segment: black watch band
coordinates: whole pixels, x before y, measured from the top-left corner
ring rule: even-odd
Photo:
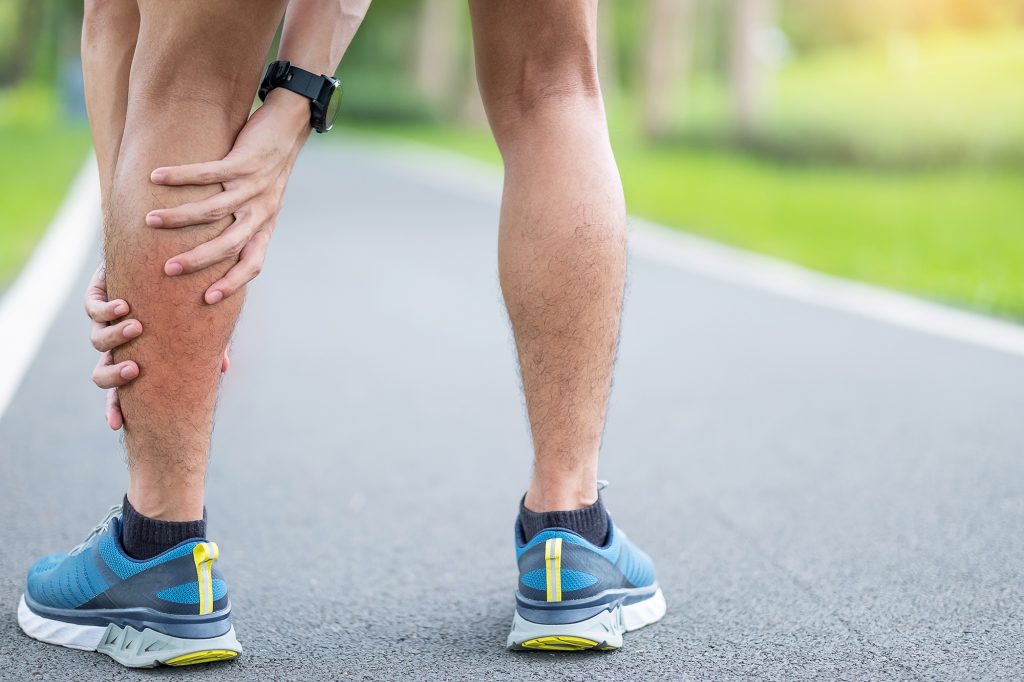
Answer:
[[[340,82],[331,76],[319,75],[291,65],[288,61],[281,60],[271,63],[267,68],[259,90],[259,98],[263,102],[271,90],[281,87],[310,99],[311,117],[310,121],[313,129],[320,133],[330,130],[334,122],[341,96]]]

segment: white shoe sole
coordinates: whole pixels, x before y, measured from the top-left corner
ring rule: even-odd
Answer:
[[[512,629],[507,641],[507,648],[521,650],[551,650],[569,651],[595,649],[604,650],[621,648],[624,633],[635,630],[658,621],[666,614],[666,603],[660,587],[652,596],[642,601],[624,606],[617,606],[578,623],[548,625],[531,622],[516,613],[513,620]]]
[[[238,656],[242,651],[232,627],[228,632],[218,637],[207,639],[188,639],[173,637],[147,628],[141,632],[129,626],[123,628],[113,624],[105,626],[87,626],[46,618],[35,613],[28,607],[23,596],[18,605],[18,621],[21,628],[27,635],[39,641],[85,651],[96,651],[107,655],[127,667],[149,668],[161,665],[181,666],[229,659]]]

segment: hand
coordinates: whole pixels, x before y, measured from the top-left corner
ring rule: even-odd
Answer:
[[[146,225],[156,228],[174,228],[213,223],[230,215],[235,221],[217,237],[167,261],[163,270],[169,276],[193,273],[229,259],[238,261],[224,276],[209,287],[203,296],[207,304],[215,304],[236,293],[260,273],[270,237],[275,227],[287,182],[296,158],[309,133],[309,101],[286,91],[274,90],[268,97],[266,103],[253,114],[237,137],[233,148],[223,160],[155,169],[151,175],[152,183],[162,185],[221,185],[223,190],[212,197],[173,208],[151,211],[146,217]]]
[[[101,388],[108,389],[105,410],[105,419],[112,430],[119,430],[124,422],[116,387],[128,384],[140,375],[139,366],[133,361],[129,360],[114,364],[111,350],[120,347],[142,334],[142,324],[137,320],[124,318],[130,311],[128,304],[120,299],[108,301],[104,267],[100,265],[96,270],[87,288],[85,296],[85,310],[92,321],[91,336],[92,345],[102,353],[92,375],[94,383]],[[230,364],[227,348],[222,359],[222,372],[227,372]]]

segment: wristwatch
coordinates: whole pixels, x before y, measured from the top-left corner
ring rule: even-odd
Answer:
[[[310,122],[313,129],[319,133],[328,132],[332,127],[341,104],[342,92],[340,81],[330,76],[316,74],[291,65],[289,61],[280,60],[272,63],[268,66],[259,89],[259,97],[262,102],[271,90],[280,87],[309,98],[311,114]]]

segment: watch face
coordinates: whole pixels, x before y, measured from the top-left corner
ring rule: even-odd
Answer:
[[[324,121],[326,130],[330,130],[333,126],[340,107],[342,96],[342,89],[339,81],[334,81],[335,85],[331,93],[327,107]]]

